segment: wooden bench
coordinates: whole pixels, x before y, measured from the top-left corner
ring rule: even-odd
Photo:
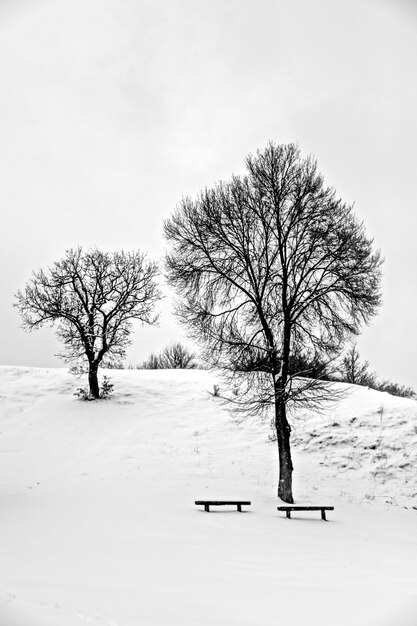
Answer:
[[[334,510],[334,506],[299,506],[289,505],[287,506],[279,506],[276,508],[280,511],[286,511],[286,517],[291,519],[291,511],[316,511],[320,510],[322,519],[326,521],[326,517],[325,510]]]
[[[237,511],[242,512],[242,505],[251,505],[251,501],[221,501],[207,500],[203,501],[199,500],[194,502],[197,505],[203,505],[206,512],[210,511],[209,507],[212,506],[237,505]]]

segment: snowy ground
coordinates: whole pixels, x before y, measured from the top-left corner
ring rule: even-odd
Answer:
[[[417,455],[417,403],[352,386],[344,399],[322,416],[301,416],[294,425],[295,496],[298,503],[334,504],[327,523],[321,521],[319,513],[299,514],[289,521],[276,510],[277,453],[266,423],[235,422],[208,393],[215,381],[210,373],[197,371],[111,371],[116,393],[111,401],[81,402],[73,397],[74,381],[65,370],[0,367],[0,626],[186,626],[319,625],[415,626],[417,622]],[[195,498],[247,498],[253,502],[246,513],[221,509],[209,514],[194,506]]]

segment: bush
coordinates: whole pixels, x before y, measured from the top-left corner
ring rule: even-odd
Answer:
[[[109,398],[112,394],[114,389],[114,384],[110,382],[110,380],[108,377],[104,375],[103,380],[100,391],[100,398],[105,399]]]
[[[368,361],[361,362],[359,353],[355,344],[347,353],[342,360],[340,368],[340,376],[339,381],[346,382],[368,387],[375,390],[385,392],[398,397],[416,397],[415,391],[410,387],[398,384],[388,380],[383,381],[379,381],[375,373],[369,372],[369,365]]]
[[[137,369],[195,369],[197,366],[195,360],[195,353],[189,350],[179,342],[170,345],[165,348],[158,354],[152,353]]]
[[[89,392],[87,389],[79,387],[75,393],[73,394],[81,400],[88,401],[94,400],[94,398]]]
[[[213,392],[211,392],[211,396],[212,395],[215,397],[219,397],[220,395],[220,386],[218,384],[214,384],[213,387]]]
[[[194,369],[196,366],[194,359],[195,357],[195,353],[189,350],[179,342],[172,344],[164,349],[161,353],[160,358],[166,370],[167,369]]]
[[[416,392],[412,388],[407,386],[394,383],[388,380],[380,382],[376,382],[375,386],[371,387],[377,390],[386,392],[392,395],[400,397],[411,398],[416,396]]]
[[[137,366],[137,369],[163,369],[163,366],[161,361],[160,356],[156,355],[152,353],[142,364]]]
[[[110,382],[110,379],[104,375],[102,383],[100,387],[100,392],[99,399],[108,399],[112,395],[114,388],[114,384]],[[92,401],[97,399],[85,388],[79,387],[73,394],[81,400],[86,401]]]
[[[385,392],[395,396],[411,398],[416,396],[416,392],[410,387],[394,383],[389,380],[379,381],[375,373],[369,370],[369,362],[361,360],[356,345],[353,345],[345,354],[340,361],[335,373],[329,364],[316,355],[310,355],[304,352],[297,352],[290,357],[289,363],[290,373],[295,376],[338,382],[343,382],[368,387],[375,390]],[[265,353],[255,349],[247,352],[235,366],[236,371],[260,371],[267,372],[271,371],[271,365]]]

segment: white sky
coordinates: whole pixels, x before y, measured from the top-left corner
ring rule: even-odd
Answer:
[[[357,212],[385,256],[383,309],[359,340],[359,348],[378,374],[417,388],[415,319],[417,300],[414,275],[417,264],[415,174],[417,159],[417,5],[408,0],[41,0],[0,0],[0,190],[2,221],[0,249],[2,297],[0,308],[0,363],[45,366],[63,364],[53,356],[60,349],[49,328],[30,335],[22,332],[17,310],[12,308],[13,294],[26,283],[32,271],[60,259],[67,248],[79,245],[111,250],[142,249],[155,259],[163,254],[162,224],[183,195],[195,195],[200,188],[243,171],[244,157],[268,142],[298,141],[304,154],[314,153],[327,183],[347,202],[355,202]],[[170,301],[165,301],[159,329],[138,328],[127,360],[134,364],[183,334],[172,319]]]

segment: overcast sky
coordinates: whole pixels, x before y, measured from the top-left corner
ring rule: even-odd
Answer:
[[[0,151],[1,245],[0,363],[41,366],[62,365],[53,355],[60,349],[50,328],[31,334],[22,332],[17,310],[12,308],[13,295],[30,278],[31,272],[59,260],[67,249],[79,245],[107,250],[141,249],[157,260],[163,253],[162,225],[180,199],[218,181],[243,172],[245,156],[268,143],[298,142],[304,155],[314,154],[327,183],[334,186],[344,201],[355,204],[355,210],[385,257],[383,292],[385,301],[379,316],[363,331],[358,348],[378,374],[417,388],[416,288],[417,246],[416,166],[417,162],[417,5],[411,0],[93,0],[0,0]],[[163,303],[159,329],[137,328],[127,362],[136,363],[183,335],[174,321],[169,298]]]

